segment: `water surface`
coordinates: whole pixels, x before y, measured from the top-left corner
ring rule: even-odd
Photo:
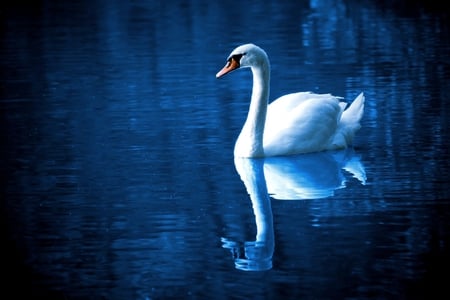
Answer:
[[[18,284],[21,289],[9,289],[18,296],[29,295],[73,299],[280,299],[427,299],[432,291],[449,295],[445,285],[450,264],[449,119],[450,37],[447,12],[428,8],[427,3],[399,1],[392,5],[353,1],[312,1],[238,4],[234,2],[186,1],[94,1],[65,4],[45,1],[31,6],[5,5],[1,12],[1,179],[2,218],[6,287]],[[251,90],[251,76],[248,70],[237,71],[218,81],[215,76],[234,47],[251,41],[268,52],[272,68],[271,99],[296,90],[338,94],[350,102],[362,91],[366,94],[366,107],[361,129],[349,151],[247,161],[239,167],[233,159],[233,144],[245,119]]]

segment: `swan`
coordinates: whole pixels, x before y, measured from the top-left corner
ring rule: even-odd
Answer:
[[[252,93],[247,118],[235,143],[234,157],[259,157],[282,156],[341,149],[346,148],[351,145],[355,134],[361,127],[360,122],[363,114],[365,97],[362,92],[357,96],[350,106],[346,109],[347,104],[340,101],[341,97],[336,97],[330,94],[318,94],[310,92],[300,92],[283,95],[268,105],[270,84],[270,64],[266,52],[261,48],[253,44],[244,44],[234,49],[228,57],[226,65],[215,75],[217,79],[234,70],[245,67],[250,67],[253,75]]]

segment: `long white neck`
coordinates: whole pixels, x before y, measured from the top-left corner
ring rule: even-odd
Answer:
[[[253,66],[251,68],[253,76],[253,84],[251,100],[249,108],[248,116],[235,145],[234,155],[240,157],[264,157],[263,140],[264,129],[267,111],[270,81],[270,68],[268,59],[265,57],[261,64]]]

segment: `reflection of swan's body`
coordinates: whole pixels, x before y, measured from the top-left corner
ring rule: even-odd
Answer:
[[[270,75],[269,61],[266,53],[260,48],[252,44],[248,44],[237,47],[230,55],[226,66],[215,75],[218,78],[240,67],[250,67],[253,75],[253,86],[251,100],[247,119],[236,142],[234,155],[240,157],[256,157],[289,155],[345,148],[350,145],[355,133],[360,127],[360,120],[362,116],[364,107],[364,97],[362,93],[356,98],[348,109],[344,110],[346,103],[339,102],[339,98],[328,94],[317,94],[306,92],[288,94],[277,99],[268,106]]]
[[[355,155],[353,149],[349,148],[348,149],[336,151],[329,151],[285,157],[272,157],[264,159],[264,174],[269,194],[276,199],[284,200],[315,199],[333,196],[336,189],[344,188],[346,179],[342,170],[344,169],[363,184],[367,181],[364,168],[360,161],[359,156]]]
[[[366,177],[363,165],[352,149],[316,153],[285,157],[257,158],[247,158],[235,157],[235,167],[241,178],[251,199],[257,229],[256,240],[244,243],[242,252],[242,244],[222,238],[223,247],[231,250],[234,256],[236,268],[243,270],[266,270],[272,268],[272,258],[274,251],[274,238],[273,219],[269,195],[276,199],[288,199],[292,200],[303,199],[315,199],[328,197],[334,195],[334,190],[345,187],[345,177],[342,171],[343,168],[365,185]]]

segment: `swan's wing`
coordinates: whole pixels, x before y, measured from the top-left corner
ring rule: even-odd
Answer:
[[[282,155],[322,151],[326,148],[336,131],[339,119],[342,113],[342,108],[337,97],[327,94],[320,95],[309,93],[298,93],[286,95],[280,98],[270,104],[268,109],[264,134],[264,150],[266,155]]]

